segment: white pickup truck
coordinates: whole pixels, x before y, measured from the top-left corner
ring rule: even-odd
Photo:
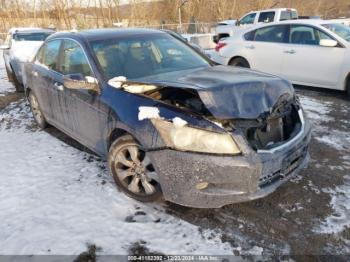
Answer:
[[[252,11],[246,14],[241,18],[234,23],[235,24],[229,23],[218,23],[218,26],[216,28],[216,34],[214,37],[214,42],[216,43],[222,38],[229,37],[233,35],[235,31],[242,27],[249,27],[261,23],[266,23],[282,21],[287,20],[298,19],[298,13],[296,9],[286,8],[279,8],[275,9],[270,9],[258,11]],[[234,20],[229,20],[232,21]]]

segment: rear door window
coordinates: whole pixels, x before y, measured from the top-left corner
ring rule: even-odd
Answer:
[[[288,26],[284,25],[277,25],[275,26],[271,26],[258,29],[256,31],[254,40],[260,42],[268,42],[281,43],[285,43],[287,42],[287,38]]]
[[[267,23],[273,22],[275,17],[275,12],[264,12],[260,13],[260,14],[258,22]]]
[[[60,70],[64,75],[71,74],[81,74],[84,76],[91,76],[93,75],[87,58],[82,48],[79,44],[74,41],[70,40],[64,40],[64,44],[63,44]]]
[[[254,39],[255,34],[256,30],[249,32],[244,35],[244,39],[248,41],[253,41]]]
[[[296,11],[290,10],[286,10],[288,11],[283,11],[281,12],[280,21],[282,21],[296,19],[298,18],[298,15]]]
[[[61,44],[62,40],[53,40],[44,44],[43,48],[40,51],[39,56],[40,62],[46,66],[50,69],[56,71],[58,71],[58,60],[60,49]]]

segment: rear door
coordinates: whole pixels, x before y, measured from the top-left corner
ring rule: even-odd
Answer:
[[[275,25],[273,26],[269,26],[257,29],[252,36],[252,41],[247,41],[246,46],[245,44],[246,53],[248,53],[248,60],[251,66],[251,68],[265,72],[278,75],[281,71],[283,52],[284,48],[284,44],[287,40],[288,34],[288,26],[282,25]]]
[[[35,59],[31,72],[29,72],[32,76],[32,87],[37,97],[42,110],[44,113],[45,117],[52,121],[57,122],[61,122],[60,119],[61,118],[59,97],[58,95],[57,88],[54,84],[54,78],[59,75],[58,70],[58,59],[62,40],[52,40],[45,43],[40,49]]]
[[[267,23],[274,22],[275,17],[276,13],[275,11],[268,11],[266,12],[261,12],[258,19],[258,23]]]
[[[340,68],[343,63],[345,54],[345,49],[340,45],[336,47],[326,47],[320,46],[320,39],[334,39],[329,35],[323,31],[315,27],[308,25],[291,25],[289,37],[289,44],[284,45],[283,56],[283,62],[281,74],[283,76],[297,84],[308,85],[330,88],[336,88],[340,73]]]

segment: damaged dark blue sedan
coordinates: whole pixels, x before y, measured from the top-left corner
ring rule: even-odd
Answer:
[[[310,125],[303,115],[303,111],[290,83],[277,77],[245,69],[217,66],[184,41],[166,32],[142,29],[105,29],[66,33],[57,33],[49,37],[38,52],[34,61],[26,65],[25,89],[35,120],[42,129],[50,123],[109,161],[110,171],[118,187],[128,195],[140,201],[153,201],[162,197],[166,200],[187,206],[203,208],[217,208],[228,204],[256,199],[268,195],[306,166],[308,159],[308,146],[310,139]]]

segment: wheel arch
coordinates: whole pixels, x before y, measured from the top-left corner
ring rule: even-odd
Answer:
[[[345,78],[344,85],[344,89],[346,92],[349,88],[350,90],[350,71]]]
[[[240,58],[245,60],[249,65],[250,67],[251,65],[251,64],[248,60],[248,59],[243,56],[239,55],[237,55],[233,57],[229,60],[228,64],[229,64],[235,59],[236,59]]]
[[[107,138],[107,150],[109,151],[110,148],[114,141],[119,138],[125,135],[130,135],[136,142],[140,143],[140,141],[130,132],[125,129],[118,127],[116,127],[110,132]]]

